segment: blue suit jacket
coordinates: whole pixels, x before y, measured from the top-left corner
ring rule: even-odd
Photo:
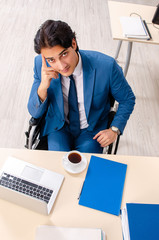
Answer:
[[[110,108],[110,101],[109,94],[111,93],[114,98],[119,102],[119,107],[114,119],[111,125],[119,128],[122,133],[131,113],[133,110],[135,102],[135,97],[132,91],[125,78],[121,69],[114,59],[104,54],[98,52],[92,51],[88,51],[80,50],[79,52],[82,58],[83,72],[84,101],[85,110],[88,123],[88,131],[98,132],[99,130],[103,130],[107,128],[108,116]],[[64,113],[64,107],[62,90],[61,81],[61,76],[59,73],[59,78],[55,79],[52,79],[50,86],[48,89],[48,95],[46,99],[42,104],[38,96],[37,91],[41,81],[41,72],[42,62],[41,55],[39,55],[35,57],[34,74],[34,82],[32,87],[28,104],[28,109],[30,113],[34,118],[38,118],[42,116],[45,112],[47,110],[44,127],[42,130],[42,134],[43,136],[54,131],[56,131],[62,128],[65,122]]]

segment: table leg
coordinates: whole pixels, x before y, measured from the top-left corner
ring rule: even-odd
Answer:
[[[120,50],[122,42],[122,40],[119,40],[118,43],[117,49],[115,55],[114,59],[115,58],[117,60]]]
[[[126,77],[129,66],[131,56],[132,46],[133,42],[128,42],[128,46],[127,51],[126,60],[123,72],[125,77]]]

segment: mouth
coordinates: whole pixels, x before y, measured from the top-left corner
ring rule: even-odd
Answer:
[[[70,67],[68,66],[63,70],[62,69],[61,73],[67,73],[69,71]]]

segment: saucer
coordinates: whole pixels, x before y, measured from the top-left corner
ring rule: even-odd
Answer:
[[[72,166],[66,157],[68,154],[64,155],[62,163],[63,163],[63,165],[64,169],[70,173],[75,174],[82,172],[86,168],[87,164],[87,160],[83,154],[81,154],[82,158],[82,161],[76,166]]]

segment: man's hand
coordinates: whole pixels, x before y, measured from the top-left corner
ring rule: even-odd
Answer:
[[[117,133],[113,131],[112,130],[110,127],[109,129],[103,130],[97,133],[93,138],[93,139],[97,139],[97,142],[100,142],[98,143],[102,146],[100,147],[105,147],[109,145],[114,142],[117,138]]]
[[[46,99],[47,95],[47,89],[49,88],[52,78],[58,78],[58,72],[54,71],[52,67],[47,67],[45,57],[42,55],[41,54],[42,58],[42,62],[41,77],[41,81],[40,85],[38,89],[38,95],[43,102]]]

